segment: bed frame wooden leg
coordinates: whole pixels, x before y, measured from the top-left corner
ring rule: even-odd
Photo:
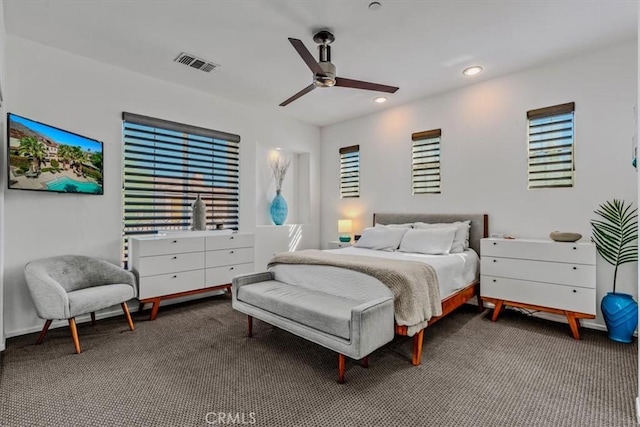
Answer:
[[[424,329],[422,329],[413,336],[413,346],[412,361],[412,365],[417,366],[421,364],[423,341]]]
[[[483,312],[485,308],[484,307],[483,301],[480,295],[481,294],[477,294],[478,312],[482,313]]]
[[[248,333],[248,337],[252,337],[253,323],[253,317],[248,315],[247,318]]]
[[[338,354],[338,383],[342,384],[344,383],[345,371],[345,362],[346,356],[343,354]]]
[[[369,366],[369,356],[366,356],[362,358],[362,365],[364,368],[368,368]]]

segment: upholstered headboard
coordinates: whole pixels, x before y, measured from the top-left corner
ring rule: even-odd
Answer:
[[[391,224],[397,224],[418,222],[433,223],[446,223],[470,220],[469,246],[480,255],[480,240],[485,237],[488,237],[488,214],[437,214],[407,213],[374,213],[373,218],[373,224],[379,223],[384,225]]]

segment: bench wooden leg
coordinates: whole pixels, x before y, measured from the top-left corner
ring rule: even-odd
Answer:
[[[253,323],[253,317],[248,315],[247,317],[248,337],[252,337]]]
[[[72,337],[74,345],[75,351],[78,355],[79,354],[81,353],[81,349],[78,336],[75,318],[71,318],[68,320]]]
[[[91,320],[91,325],[94,326],[95,326],[96,323],[95,312],[91,312],[90,314]]]
[[[37,345],[41,344],[45,337],[52,322],[52,320],[48,318],[45,322],[44,326],[37,339],[36,342]]]
[[[344,383],[345,371],[345,362],[346,356],[343,354],[339,354],[338,357],[338,383],[342,384]]]
[[[413,336],[413,344],[412,363],[415,367],[421,364],[423,341],[424,329],[422,329]]]
[[[132,319],[126,302],[124,302],[120,304],[126,317],[130,330],[133,331],[135,330],[135,327]]]
[[[364,356],[366,357],[362,358],[362,365],[364,368],[368,368],[369,366],[369,356]]]
[[[495,303],[495,305],[491,319],[494,322],[496,322],[501,311],[503,307],[503,301],[501,300],[497,300]]]

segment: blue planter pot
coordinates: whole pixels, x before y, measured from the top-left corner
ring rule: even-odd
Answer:
[[[626,343],[632,342],[633,334],[638,324],[638,305],[633,299],[631,295],[623,293],[614,293],[610,292],[602,299],[601,308],[608,331],[608,335],[611,340]]]
[[[278,190],[276,195],[273,200],[270,207],[270,212],[271,218],[275,225],[282,225],[286,220],[288,213],[288,207],[285,199],[281,196],[281,192]]]

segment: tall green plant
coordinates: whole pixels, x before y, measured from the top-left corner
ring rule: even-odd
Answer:
[[[637,208],[633,210],[631,204],[627,205],[621,200],[615,199],[612,201],[608,201],[600,205],[599,210],[593,211],[603,219],[595,219],[590,222],[593,228],[593,235],[592,240],[595,244],[598,252],[607,262],[615,267],[613,279],[613,293],[615,293],[618,267],[623,264],[638,261],[638,247],[636,241],[638,237],[637,218]]]

